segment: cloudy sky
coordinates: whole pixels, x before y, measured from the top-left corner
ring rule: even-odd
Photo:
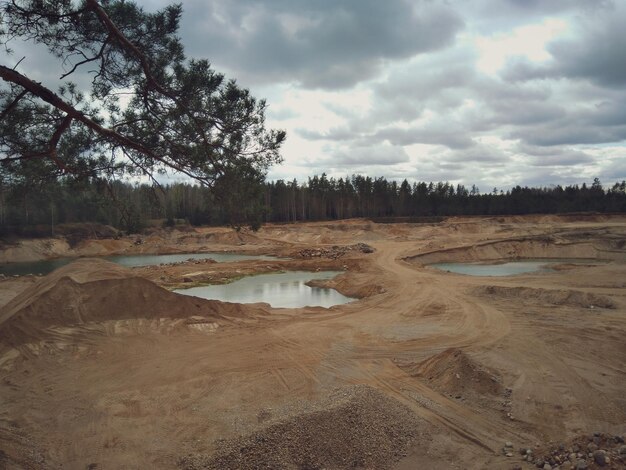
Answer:
[[[477,184],[481,188],[578,183],[599,177],[606,185],[626,177],[626,1],[589,0],[420,0],[314,0],[185,0],[181,34],[190,56],[207,57],[215,67],[269,101],[269,126],[287,129],[288,139],[283,152],[285,163],[270,172],[270,178],[303,179],[323,172],[336,177],[357,173],[401,179]],[[158,7],[162,2],[151,0],[145,7]]]
[[[283,149],[284,163],[270,170],[270,179],[305,179],[321,172],[337,177],[358,173],[395,179],[476,184],[484,191],[497,186],[567,184],[589,182],[598,177],[606,186],[626,177],[626,0],[288,0],[184,0],[181,32],[188,56],[209,58],[215,69],[233,78],[269,103],[268,126],[287,130],[288,137]],[[136,0],[149,11],[165,6],[170,0]]]

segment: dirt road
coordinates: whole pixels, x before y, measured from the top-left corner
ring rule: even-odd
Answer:
[[[269,263],[254,261],[201,266],[195,264],[130,270],[84,261],[39,281],[12,279],[0,282],[0,339],[0,467],[15,468],[241,468],[267,467],[302,468],[510,468],[533,465],[523,461],[518,448],[531,448],[537,457],[552,444],[568,447],[572,438],[597,432],[610,437],[626,433],[626,217],[521,217],[493,219],[453,218],[439,224],[378,225],[365,221],[267,226],[257,233],[234,238],[221,229],[157,238],[141,247],[168,246],[170,250],[242,249],[287,256],[306,249],[367,243],[375,253],[350,251],[335,259],[295,259]],[[329,284],[347,294],[363,296],[355,302],[330,308],[274,309],[265,304],[245,307],[178,296],[138,277],[168,286],[178,283],[189,272],[217,270],[226,277],[261,271],[297,269],[347,269]],[[456,275],[424,265],[437,261],[555,258],[585,258],[581,263],[561,263],[556,271],[497,278]],[[81,249],[97,253],[104,241],[90,241]],[[612,468],[625,468],[618,456],[611,461]],[[120,289],[139,293],[119,296]]]

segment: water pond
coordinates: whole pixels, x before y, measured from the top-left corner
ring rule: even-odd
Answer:
[[[137,267],[173,263],[186,261],[190,259],[205,259],[210,258],[218,262],[228,262],[244,260],[274,260],[278,258],[262,255],[251,255],[232,253],[220,253],[186,253],[155,255],[119,255],[103,257],[101,259],[107,260],[128,267]],[[58,268],[74,261],[79,258],[60,258],[58,259],[29,262],[12,263],[0,264],[0,273],[8,276],[15,275],[40,274],[47,274]]]
[[[298,271],[291,271],[285,273],[256,275],[243,278],[228,284],[196,287],[176,290],[177,293],[210,299],[236,303],[248,303],[265,302],[276,308],[298,308],[308,306],[318,306],[327,308],[336,305],[348,303],[356,299],[345,296],[333,289],[306,286],[305,282],[315,279],[329,279],[341,273],[337,271],[314,272]]]
[[[528,273],[539,272],[547,272],[552,271],[550,264],[567,263],[579,263],[590,260],[572,259],[543,259],[541,260],[533,260],[515,261],[495,264],[475,263],[439,263],[429,265],[444,271],[473,276],[510,276]]]

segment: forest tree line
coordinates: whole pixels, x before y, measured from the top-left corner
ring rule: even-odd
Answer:
[[[59,180],[35,185],[29,184],[13,185],[0,183],[0,234],[54,234],[56,225],[91,222],[110,225],[129,232],[136,232],[155,222],[167,225],[186,223],[193,225],[249,225],[255,229],[265,222],[284,222],[330,220],[360,217],[369,218],[424,217],[458,215],[509,215],[584,212],[626,212],[626,182],[622,181],[605,188],[597,178],[590,184],[542,187],[515,187],[506,191],[495,188],[483,193],[475,185],[470,188],[445,182],[431,183],[420,182],[411,184],[406,180],[399,182],[359,175],[343,178],[329,178],[324,174],[310,178],[306,182],[284,181],[261,182],[243,192],[236,187],[223,187],[216,192],[198,185],[178,183],[159,187],[121,182]]]

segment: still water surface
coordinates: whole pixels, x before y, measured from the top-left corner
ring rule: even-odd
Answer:
[[[128,267],[138,267],[186,261],[190,259],[205,259],[210,258],[218,262],[228,262],[253,259],[258,260],[267,260],[278,259],[275,257],[260,255],[251,255],[232,253],[181,253],[176,254],[150,255],[120,255],[101,257],[101,259],[107,260]],[[11,275],[47,274],[58,268],[74,261],[79,258],[58,258],[60,259],[47,260],[32,262],[27,262],[0,264],[0,274]]]
[[[541,259],[537,260],[532,260],[518,261],[496,264],[472,263],[439,263],[430,265],[441,270],[461,274],[476,276],[508,276],[536,272],[548,272],[554,270],[549,266],[552,264],[566,263],[570,264],[585,263],[600,263],[596,260],[574,259]]]
[[[327,308],[336,305],[347,303],[356,300],[343,295],[337,291],[329,288],[309,287],[305,283],[314,279],[329,279],[341,273],[337,271],[313,272],[299,271],[293,271],[284,273],[249,276],[228,284],[220,285],[203,286],[176,290],[177,293],[210,299],[236,303],[248,303],[265,302],[276,308],[298,308],[308,306],[318,306]]]

